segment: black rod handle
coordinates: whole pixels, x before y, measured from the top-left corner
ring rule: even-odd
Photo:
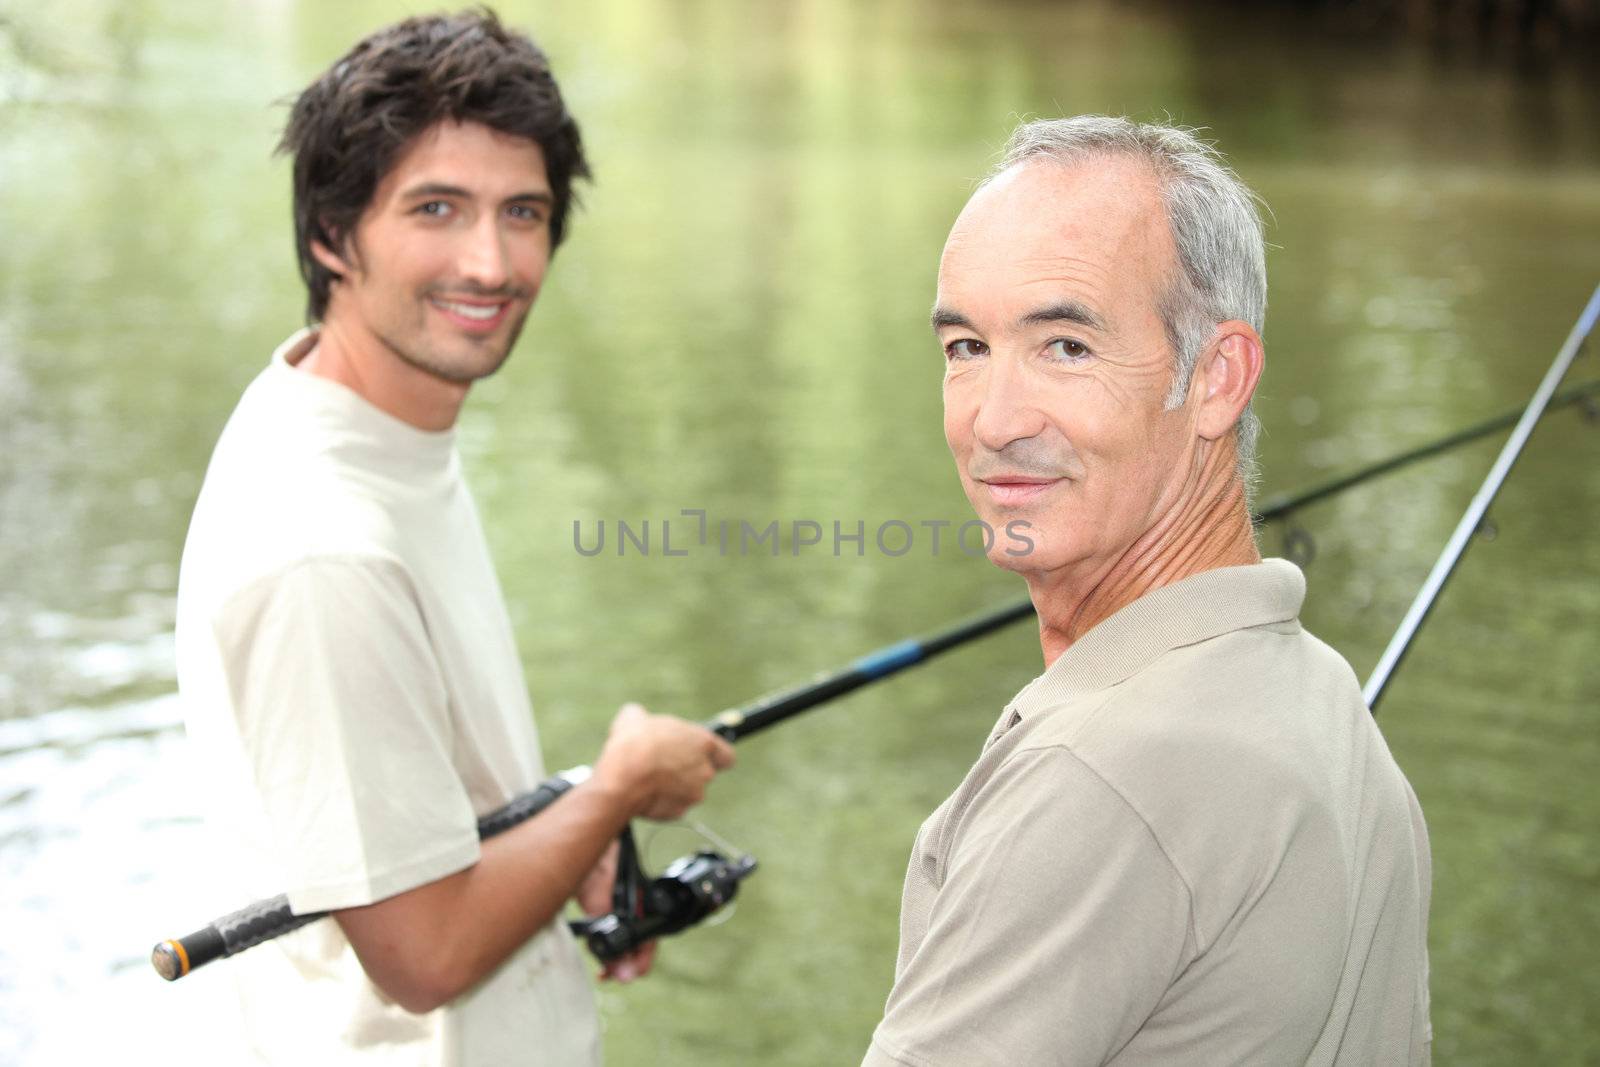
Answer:
[[[294,914],[286,895],[256,901],[184,937],[162,941],[152,948],[151,963],[160,976],[172,982],[215,960],[225,958],[292,931],[326,916],[327,912]],[[562,772],[477,821],[480,839],[490,838],[536,815],[589,775],[589,768],[581,767]]]
[[[287,896],[280,896],[258,901],[218,919],[186,937],[160,942],[152,951],[152,964],[163,978],[173,981],[214,960],[230,956],[299,928],[325,916],[326,912],[296,914],[291,910]]]

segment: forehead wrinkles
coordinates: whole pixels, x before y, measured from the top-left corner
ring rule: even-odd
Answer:
[[[1015,167],[975,194],[956,221],[940,261],[941,299],[969,289],[972,296],[1045,283],[1091,288],[1079,295],[1126,306],[1129,301],[1155,308],[1169,269],[1175,265],[1175,248],[1155,177],[1143,165],[1131,160],[1103,159],[1069,167],[1043,160]],[[1110,315],[1116,308],[1101,308]]]

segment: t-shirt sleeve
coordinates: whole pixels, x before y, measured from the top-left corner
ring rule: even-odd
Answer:
[[[978,792],[956,826],[924,939],[898,976],[865,1062],[870,1067],[913,1067],[1042,1064],[1102,1064],[1132,1037],[1193,953],[1188,890],[1142,819],[1113,788],[1064,748],[1018,752]]]
[[[476,863],[479,851],[475,812],[453,765],[449,699],[411,582],[400,564],[384,558],[343,557],[305,560],[245,587],[226,602],[213,621],[242,747],[253,776],[290,903],[298,913],[370,904]]]

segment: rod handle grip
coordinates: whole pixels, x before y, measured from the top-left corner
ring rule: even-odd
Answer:
[[[218,919],[187,936],[158,943],[151,951],[151,965],[162,978],[172,982],[219,958],[225,958],[292,931],[325,916],[327,912],[293,913],[286,894],[258,901]],[[493,837],[532,817],[573,787],[587,779],[592,772],[589,767],[577,767],[561,772],[478,821],[479,838]]]
[[[293,912],[285,895],[257,901],[223,917],[184,937],[160,942],[152,949],[151,963],[159,975],[169,981],[174,981],[215,960],[230,956],[299,928],[325,916],[326,912],[299,914]]]

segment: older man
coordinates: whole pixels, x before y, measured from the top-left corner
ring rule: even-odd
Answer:
[[[960,214],[942,256],[933,321],[946,356],[945,432],[970,502],[990,526],[1025,520],[1034,550],[1015,556],[997,542],[992,561],[1025,577],[1038,613],[1046,670],[1006,707],[967,778],[920,830],[906,879],[896,980],[867,1065],[1354,1064],[1426,1062],[1429,1048],[1426,929],[1431,863],[1422,816],[1343,659],[1299,626],[1304,577],[1289,563],[1259,558],[1246,503],[1255,422],[1248,405],[1263,368],[1264,251],[1252,194],[1210,148],[1182,130],[1093,116],[1022,126],[999,169]]]

